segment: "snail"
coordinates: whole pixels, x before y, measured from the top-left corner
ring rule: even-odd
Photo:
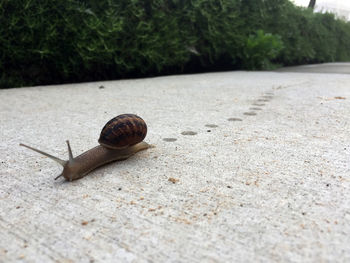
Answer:
[[[119,160],[124,160],[138,152],[150,148],[150,145],[142,140],[146,137],[147,130],[147,126],[143,119],[136,115],[132,114],[122,114],[112,119],[106,123],[102,130],[98,142],[101,144],[87,151],[76,157],[73,157],[69,141],[66,141],[68,149],[69,160],[62,160],[56,157],[42,151],[21,143],[20,146],[23,146],[48,157],[63,166],[63,170],[61,174],[55,178],[55,180],[62,176],[69,181],[80,179],[96,168],[108,163]]]

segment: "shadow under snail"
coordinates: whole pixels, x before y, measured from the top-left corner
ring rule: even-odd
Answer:
[[[63,166],[63,170],[61,174],[55,178],[55,180],[62,176],[69,181],[80,179],[96,168],[108,163],[119,160],[124,160],[140,151],[150,148],[150,145],[143,141],[147,133],[147,126],[143,119],[136,115],[132,114],[122,114],[112,119],[106,123],[102,130],[98,142],[101,144],[87,151],[76,157],[73,156],[68,139],[66,142],[68,147],[69,160],[62,160],[56,157],[42,151],[21,143],[20,146],[23,146],[37,152],[50,158]]]

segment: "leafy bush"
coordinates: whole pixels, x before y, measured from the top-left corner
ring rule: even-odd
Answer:
[[[35,1],[25,0],[17,1],[0,1],[0,10],[4,10],[0,16],[1,30],[0,50],[2,54],[0,67],[3,83],[9,77],[30,85],[75,81],[83,81],[121,77],[133,73],[137,75],[161,72],[164,67],[177,66],[183,65],[188,59],[190,55],[179,37],[180,30],[174,17],[156,1],[149,11],[141,1],[102,1],[98,4],[94,1],[77,1],[71,0],[65,1],[51,0],[41,1],[40,5]]]
[[[271,60],[275,58],[283,48],[283,44],[281,38],[277,35],[267,34],[262,30],[258,30],[255,35],[250,35],[247,39],[245,46],[243,47],[243,51],[242,55],[243,55],[242,63],[244,68],[249,69],[270,69],[273,67],[271,61]]]
[[[333,14],[328,13],[324,14],[318,13],[313,13],[311,9],[303,8],[294,6],[291,2],[282,0],[266,0],[264,9],[269,10],[263,22],[262,21],[264,30],[271,33],[280,35],[284,45],[284,48],[274,61],[286,65],[294,65],[310,63],[314,63],[350,60],[350,49],[347,48],[350,42],[350,23],[335,18]]]
[[[289,0],[190,0],[98,0],[44,0],[40,1],[24,0],[11,1],[7,0],[0,0],[0,88],[112,79],[209,70],[236,69],[259,69],[270,68],[276,63],[286,65],[332,61],[345,61],[350,59],[350,23],[336,19],[332,14],[314,14],[311,10],[295,7]]]

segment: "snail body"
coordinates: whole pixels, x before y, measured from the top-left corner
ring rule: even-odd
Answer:
[[[147,133],[147,127],[145,122],[139,117],[133,114],[124,114],[116,117],[107,122],[101,132],[99,140],[100,145],[97,146],[87,151],[76,157],[73,157],[69,141],[66,141],[69,155],[69,160],[63,160],[37,149],[21,143],[20,145],[46,156],[55,161],[63,166],[63,170],[61,174],[55,178],[55,180],[62,176],[69,181],[80,179],[96,168],[111,162],[126,159],[138,152],[146,149],[150,147],[150,145],[143,141]]]

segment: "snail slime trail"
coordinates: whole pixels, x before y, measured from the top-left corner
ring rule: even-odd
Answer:
[[[126,159],[138,152],[150,148],[149,144],[143,141],[147,133],[147,126],[144,120],[139,116],[132,114],[123,114],[115,117],[106,123],[102,130],[98,142],[101,144],[89,150],[74,158],[72,152],[68,139],[66,142],[67,143],[69,159],[67,160],[63,160],[47,153],[27,145],[21,143],[20,145],[43,155],[55,161],[64,167],[61,174],[55,178],[55,180],[62,176],[69,181],[80,179],[96,168],[111,162]]]

